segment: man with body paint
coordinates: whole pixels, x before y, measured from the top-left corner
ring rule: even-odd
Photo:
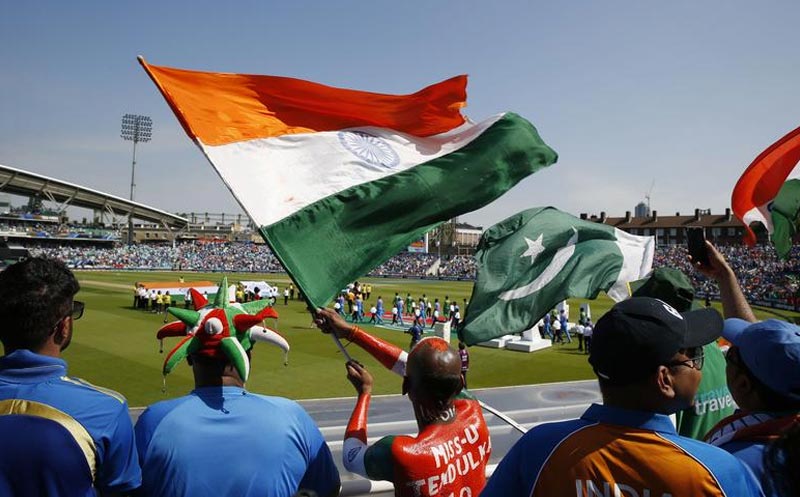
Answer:
[[[373,383],[372,375],[359,362],[351,361],[346,364],[348,377],[358,393],[358,399],[345,433],[343,456],[345,469],[373,480],[387,480],[393,482],[396,496],[409,496],[477,497],[485,484],[485,471],[491,452],[489,433],[478,401],[464,388],[459,354],[443,339],[436,337],[422,339],[408,354],[398,347],[383,341],[346,322],[331,310],[319,308],[315,322],[323,331],[351,341],[366,351],[387,368],[403,377],[402,392],[408,395],[413,407],[419,433],[415,436],[396,435],[384,437],[371,446],[367,446],[367,416]]]

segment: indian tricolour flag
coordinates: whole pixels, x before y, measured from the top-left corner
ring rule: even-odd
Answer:
[[[790,177],[798,175],[793,171],[800,160],[800,127],[786,135],[763,151],[749,166],[739,179],[733,191],[731,203],[734,213],[744,224],[746,229],[745,242],[750,245],[756,244],[756,237],[749,225],[754,222],[760,222],[766,227],[780,256],[786,259],[791,245],[791,239],[796,231],[800,206],[800,183],[796,180],[785,181]]]
[[[138,59],[158,87],[191,139],[199,146],[313,306],[324,306],[341,288],[399,252],[441,222],[486,205],[527,176],[555,162],[558,155],[544,143],[531,123],[512,113],[502,114],[476,124],[467,121],[460,112],[466,101],[466,76],[458,76],[407,95],[391,95],[336,88],[291,78],[269,76],[200,72],[150,65]]]

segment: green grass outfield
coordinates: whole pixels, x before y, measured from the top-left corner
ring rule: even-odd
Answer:
[[[163,324],[163,316],[132,309],[134,281],[177,281],[179,274],[172,272],[102,272],[76,271],[81,287],[78,299],[87,302],[84,318],[76,322],[72,344],[65,353],[71,375],[123,393],[131,406],[143,406],[166,398],[180,396],[191,390],[193,383],[189,365],[180,365],[167,377],[167,393],[162,393],[161,368],[165,355],[159,353],[155,333]],[[254,392],[300,399],[350,396],[355,394],[345,375],[342,356],[330,338],[311,326],[311,319],[302,302],[295,300],[284,306],[280,297],[275,308],[279,313],[278,330],[291,344],[288,367],[282,366],[282,354],[276,347],[259,343],[254,349],[251,375],[247,388]],[[577,350],[577,344],[557,346],[530,354],[471,346],[471,368],[468,376],[470,388],[476,388],[590,379],[594,377],[585,356]],[[380,294],[389,303],[396,292],[404,296],[408,291],[417,299],[424,293],[431,299],[449,296],[461,302],[471,294],[472,283],[408,280],[364,279],[373,285],[372,304]],[[347,349],[351,355],[367,365],[376,377],[375,394],[399,393],[401,381],[397,376],[386,371],[354,345]],[[228,274],[229,282],[244,280],[263,280],[282,289],[290,282],[285,275]],[[409,336],[397,331],[363,325],[368,331],[403,348],[408,346]],[[609,298],[603,296],[592,302],[592,316],[596,320],[613,304]],[[797,318],[800,314],[784,311],[756,310],[759,317]],[[208,280],[218,283],[222,274],[183,273],[185,280]],[[570,300],[575,320],[579,304],[585,300]],[[165,354],[177,343],[178,339],[166,339]]]

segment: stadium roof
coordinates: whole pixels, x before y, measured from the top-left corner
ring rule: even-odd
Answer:
[[[59,210],[63,210],[68,206],[73,206],[103,211],[118,216],[131,216],[136,219],[147,222],[159,223],[169,228],[184,228],[188,223],[187,219],[165,211],[85,187],[4,165],[0,164],[0,191],[7,193],[30,197],[39,196],[46,200],[61,204]]]

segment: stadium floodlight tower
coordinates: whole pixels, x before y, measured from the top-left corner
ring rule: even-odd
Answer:
[[[152,136],[152,119],[148,116],[132,114],[126,114],[122,117],[121,132],[121,136],[124,140],[133,142],[133,149],[132,170],[130,190],[130,200],[134,201],[135,181],[136,147],[137,143],[150,141]],[[133,244],[133,221],[131,212],[128,222],[128,245]]]

